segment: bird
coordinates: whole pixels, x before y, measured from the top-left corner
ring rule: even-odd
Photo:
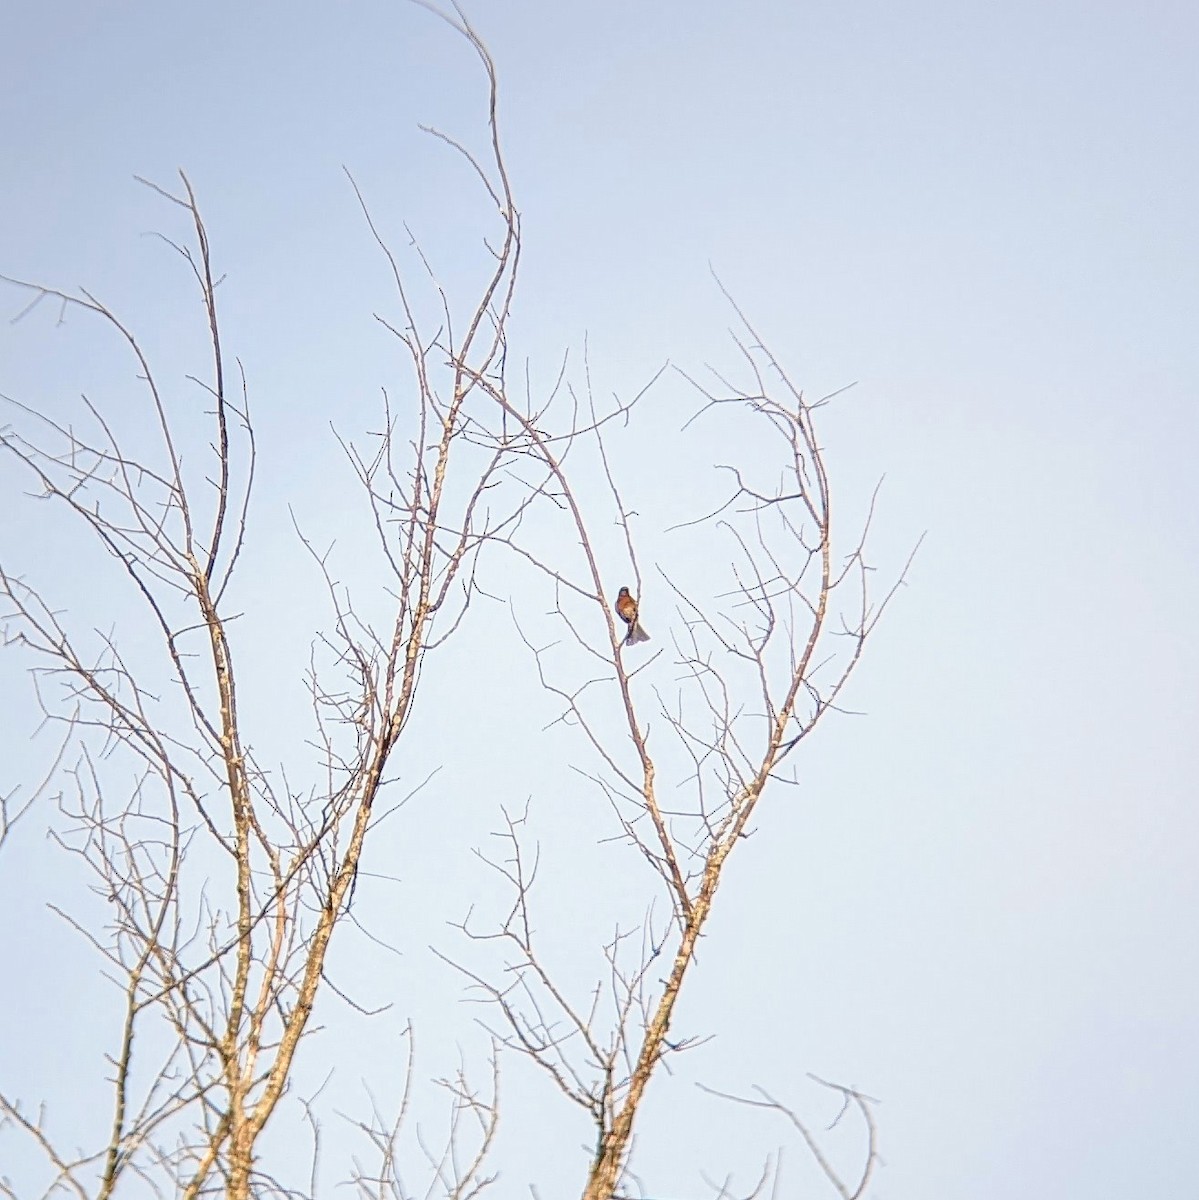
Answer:
[[[615,608],[618,615],[629,627],[625,642],[627,646],[650,640],[650,636],[638,622],[638,602],[630,593],[628,587],[622,587],[619,592],[615,604]]]

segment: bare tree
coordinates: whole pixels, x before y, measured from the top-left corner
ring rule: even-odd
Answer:
[[[838,701],[896,584],[872,601],[863,527],[844,534],[834,523],[829,476],[815,421],[823,401],[807,401],[738,310],[743,381],[696,382],[695,420],[761,427],[776,457],[722,465],[730,484],[722,504],[676,530],[681,562],[695,536],[725,547],[723,583],[708,596],[688,590],[667,564],[654,586],[673,594],[678,620],[646,649],[627,644],[596,530],[615,520],[635,596],[645,583],[609,434],[635,415],[638,399],[603,406],[563,375],[544,397],[508,384],[508,329],[520,252],[520,225],[498,137],[495,66],[462,13],[446,18],[476,51],[489,85],[486,156],[437,133],[470,164],[493,212],[486,281],[463,309],[421,258],[438,314],[427,323],[404,265],[358,200],[393,277],[399,317],[379,317],[408,354],[412,379],[403,402],[385,396],[385,426],[372,444],[341,442],[373,519],[392,617],[378,627],[349,598],[328,556],[309,546],[333,616],[307,666],[320,784],[299,791],[257,761],[238,699],[243,659],[231,598],[252,515],[257,451],[246,373],[221,340],[218,270],[191,182],[156,192],[186,219],[188,238],[168,241],[192,277],[211,354],[184,397],[158,371],[130,326],[98,298],[9,279],[31,297],[22,317],[44,302],[100,320],[127,349],[139,380],[140,414],[129,427],[85,398],[82,425],[53,419],[16,398],[0,444],[40,489],[98,542],[157,642],[157,660],[124,651],[113,635],[87,636],[60,614],[45,589],[0,566],[5,636],[35,657],[34,682],[46,719],[63,723],[74,755],[63,759],[60,842],[90,869],[109,916],[101,931],[71,917],[124,994],[106,1135],[80,1153],[61,1150],[40,1113],[0,1090],[0,1113],[44,1152],[56,1191],[104,1199],[139,1181],[161,1194],[292,1195],[261,1157],[262,1137],[289,1085],[319,996],[329,988],[329,945],[347,919],[364,853],[433,651],[449,646],[487,584],[483,552],[523,564],[530,587],[548,586],[571,654],[516,625],[538,675],[592,755],[585,772],[613,814],[614,830],[648,871],[647,916],[606,945],[607,979],[581,997],[555,975],[534,941],[535,857],[519,817],[505,817],[504,853],[491,862],[512,888],[512,906],[494,927],[465,921],[466,934],[504,949],[500,973],[466,960],[462,967],[498,1011],[497,1046],[530,1058],[594,1125],[583,1198],[609,1200],[627,1186],[635,1125],[651,1080],[689,1042],[670,1039],[671,1023],[729,860],[805,739]],[[428,1155],[430,1194],[471,1197],[491,1182],[485,1163],[496,1133],[498,1065],[480,1093],[462,1069],[446,1082],[452,1109],[449,1150]],[[406,1197],[396,1119],[377,1111],[359,1124],[377,1160],[353,1175],[362,1196]],[[852,1196],[861,1196],[875,1160],[874,1127],[864,1097],[847,1089],[870,1131],[865,1173]],[[531,513],[557,528],[555,556],[525,525]],[[25,808],[2,801],[0,839]],[[122,790],[113,763],[136,764],[135,784]],[[652,667],[668,663],[679,682],[669,691]],[[191,426],[201,404],[209,426],[198,442]]]
[[[573,563],[509,543],[522,560],[553,585],[555,613],[581,664],[571,677],[557,641],[543,648],[526,639],[544,687],[560,700],[562,720],[579,731],[594,757],[588,776],[611,807],[619,833],[656,879],[670,917],[655,924],[652,908],[639,928],[617,929],[606,951],[610,976],[581,999],[555,977],[535,943],[532,895],[536,856],[522,843],[520,819],[508,818],[502,836],[508,850],[490,863],[512,887],[512,906],[499,928],[463,927],[469,937],[502,943],[508,954],[499,981],[466,967],[468,975],[503,1015],[499,1036],[508,1048],[531,1057],[595,1124],[595,1150],[583,1195],[586,1200],[608,1200],[620,1187],[645,1091],[665,1059],[688,1046],[670,1039],[671,1021],[729,858],[750,827],[765,793],[787,783],[788,760],[842,694],[882,613],[904,576],[872,601],[865,547],[870,519],[846,539],[834,528],[829,477],[814,420],[826,400],[808,402],[738,309],[742,331],[734,336],[748,379],[739,385],[716,374],[713,385],[692,381],[701,398],[694,420],[723,417],[734,425],[761,422],[774,446],[775,459],[720,465],[731,481],[723,503],[685,526],[702,533],[706,547],[728,545],[727,563],[714,605],[688,593],[663,568],[661,581],[674,594],[679,618],[669,652],[681,683],[673,694],[641,681],[650,663],[637,661],[633,631],[621,622],[599,564],[597,527],[613,520],[622,532],[630,578],[642,585],[634,529],[605,440],[605,429],[631,407],[618,403],[602,413],[589,389],[580,397],[568,388],[566,425],[551,434],[548,407],[533,415],[514,405],[505,389],[480,379],[499,407],[527,436],[565,529],[552,542],[577,547]],[[608,496],[582,495],[573,481],[583,445],[591,444]],[[669,741],[651,743],[650,724],[656,720]]]
[[[511,521],[484,503],[508,450],[501,444],[479,449],[468,410],[478,384],[503,353],[503,334],[519,253],[519,229],[495,139],[494,73],[483,45],[464,27],[491,79],[494,187],[501,228],[489,276],[462,330],[455,327],[446,304],[442,344],[423,341],[397,269],[396,284],[404,319],[393,330],[412,358],[414,404],[402,426],[389,408],[383,433],[369,453],[345,446],[373,511],[395,609],[389,628],[374,629],[357,614],[320,558],[334,619],[308,674],[324,785],[298,796],[255,761],[239,707],[239,662],[228,597],[245,543],[257,454],[246,380],[221,342],[217,270],[192,186],[159,194],[182,210],[192,228],[190,242],[171,242],[193,276],[211,347],[209,370],[188,402],[173,400],[132,330],[99,299],[9,279],[34,297],[100,318],[127,346],[142,384],[143,417],[158,433],[154,453],[129,450],[117,422],[85,400],[92,433],[52,420],[17,400],[9,401],[22,421],[2,438],[5,451],[32,475],[44,496],[69,510],[109,554],[159,641],[161,671],[133,665],[111,637],[86,646],[39,590],[5,568],[0,575],[8,636],[37,657],[33,675],[47,718],[67,721],[80,751],[64,806],[64,844],[88,862],[111,916],[102,934],[80,927],[125,989],[125,1020],[115,1058],[110,1135],[101,1147],[74,1158],[55,1150],[34,1117],[10,1097],[0,1098],[0,1111],[41,1143],[55,1169],[53,1189],[108,1198],[131,1173],[190,1198],[219,1187],[239,1199],[273,1185],[255,1166],[260,1137],[283,1095],[325,975],[330,941],[346,914],[377,802],[413,707],[427,652],[453,636],[472,600],[477,552],[486,538]],[[179,444],[177,405],[200,400],[209,408],[211,457],[203,467]],[[133,794],[113,799],[98,763],[116,747],[139,763]]]

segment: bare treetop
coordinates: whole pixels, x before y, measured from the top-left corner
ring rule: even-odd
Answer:
[[[617,438],[664,372],[631,399],[603,401],[564,364],[549,389],[516,380],[509,341],[522,233],[499,136],[496,69],[483,43],[457,7],[446,20],[476,53],[488,84],[487,153],[477,157],[452,135],[429,131],[467,162],[488,211],[483,285],[466,299],[451,295],[417,241],[394,249],[356,182],[351,185],[394,285],[394,310],[376,315],[408,360],[404,386],[383,392],[381,429],[365,437],[337,435],[376,538],[374,574],[391,615],[380,623],[349,595],[331,555],[295,528],[324,591],[329,623],[293,668],[306,682],[312,717],[308,761],[273,771],[257,759],[238,690],[256,662],[253,640],[240,637],[230,588],[248,552],[260,448],[251,412],[252,377],[222,339],[216,254],[187,175],[173,188],[150,184],[187,229],[163,239],[184,263],[209,351],[186,396],[163,377],[130,324],[94,295],[6,279],[28,297],[16,316],[36,320],[44,304],[99,320],[131,358],[136,436],[91,400],[68,422],[12,398],[0,445],[34,488],[96,540],[154,652],[129,655],[115,635],[94,636],[16,568],[0,567],[5,638],[31,654],[37,702],[63,732],[55,837],[84,864],[108,915],[101,928],[66,913],[122,996],[122,1026],[109,1051],[110,1109],[84,1149],[63,1148],[50,1113],[0,1087],[1,1137],[21,1130],[49,1164],[45,1193],[106,1198],[125,1192],[194,1197],[316,1194],[321,1121],[315,1096],[301,1104],[316,1142],[307,1193],[269,1151],[263,1134],[283,1110],[323,995],[344,996],[328,956],[336,933],[350,922],[364,852],[410,740],[422,682],[455,648],[486,597],[512,601],[508,631],[578,745],[571,760],[646,882],[637,925],[613,923],[604,977],[585,988],[558,974],[538,939],[538,849],[515,805],[503,808],[499,852],[486,858],[509,894],[504,911],[464,915],[465,939],[446,953],[486,1004],[495,1047],[480,1091],[464,1066],[442,1081],[451,1114],[448,1142],[409,1165],[399,1136],[409,1108],[353,1119],[373,1155],[349,1174],[362,1197],[474,1196],[492,1183],[502,1056],[526,1058],[590,1125],[591,1150],[579,1166],[583,1200],[635,1195],[634,1135],[648,1087],[694,1039],[672,1034],[672,1022],[729,862],[817,724],[836,707],[899,580],[874,593],[863,528],[840,527],[816,420],[824,400],[808,401],[736,306],[736,376],[685,374],[696,401],[682,428],[713,421],[759,431],[770,456],[712,464],[727,490],[719,506],[661,534],[679,557],[645,561]],[[869,1133],[860,1183],[843,1184],[793,1112],[794,1125],[841,1196],[862,1196],[877,1157],[868,1097],[840,1088]],[[0,797],[0,843],[41,804],[44,786]],[[707,591],[690,589],[686,546],[703,539]],[[520,596],[551,596],[549,620],[525,621]],[[776,1114],[792,1112],[764,1092],[759,1103]],[[197,404],[208,428],[194,437]]]

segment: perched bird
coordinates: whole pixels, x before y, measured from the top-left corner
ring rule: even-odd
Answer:
[[[627,587],[622,587],[619,592],[615,604],[616,611],[619,616],[629,627],[625,642],[627,646],[650,640],[650,635],[643,629],[638,620],[638,602],[630,593]]]

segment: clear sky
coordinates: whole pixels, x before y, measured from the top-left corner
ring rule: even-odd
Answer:
[[[500,68],[502,124],[527,247],[514,330],[543,378],[586,338],[600,389],[632,394],[665,359],[688,368],[734,361],[713,267],[803,386],[816,394],[857,382],[825,426],[834,480],[851,515],[885,473],[876,555],[885,572],[927,531],[908,585],[878,632],[849,700],[868,716],[829,721],[801,764],[804,786],[769,803],[725,886],[684,1013],[690,1029],[719,1036],[654,1087],[638,1160],[654,1197],[704,1196],[701,1174],[749,1183],[758,1152],[785,1143],[797,1188],[803,1154],[784,1129],[746,1120],[693,1087],[764,1088],[807,1106],[809,1070],[878,1096],[884,1159],[873,1193],[887,1200],[1188,1194],[1199,1091],[1199,807],[1196,802],[1199,552],[1194,448],[1199,435],[1199,9],[1181,2],[676,0],[571,4],[517,0],[467,8]],[[453,284],[475,262],[479,208],[460,167],[417,124],[479,138],[485,97],[470,51],[426,13],[405,3],[89,4],[65,0],[0,13],[0,273],[95,290],[168,355],[190,334],[170,252],[141,234],[171,220],[133,175],[168,184],[181,166],[195,184],[227,283],[226,318],[251,382],[262,457],[259,560],[248,572],[247,619],[262,635],[254,671],[295,681],[319,606],[290,596],[277,579],[305,579],[286,504],[320,537],[352,539],[362,515],[328,431],[370,429],[380,387],[399,378],[399,364],[369,315],[387,301],[386,278],[341,167],[349,167],[392,236],[408,221]],[[483,885],[468,848],[531,793],[547,837],[575,847],[550,882],[582,929],[599,904],[576,883],[598,871],[604,812],[562,773],[509,754],[504,712],[479,711],[468,749],[430,727],[425,756],[450,767],[396,819],[394,884],[364,900],[382,921],[393,906],[403,959],[379,967],[366,942],[346,944],[344,969],[415,1020],[425,1077],[480,1049],[457,984],[427,952]],[[94,963],[44,903],[77,903],[84,884],[32,821],[0,857],[0,1027],[0,1083],[50,1102],[72,1130],[103,1075]],[[514,1064],[502,1195],[569,1195],[582,1179],[584,1130]],[[0,329],[0,392],[60,405],[103,368],[38,317]],[[13,478],[0,478],[0,553],[30,574],[58,569],[69,610],[82,611],[73,556],[48,537]],[[0,657],[0,791],[45,757],[17,656]],[[678,501],[668,440],[626,443],[622,468],[648,521]],[[527,661],[498,649],[478,679],[510,682],[513,708],[538,702]],[[379,1071],[377,1042],[335,1045],[345,1108],[361,1076]],[[431,685],[427,703],[459,704],[477,683],[466,669]],[[680,380],[666,379],[661,412],[691,403]],[[673,619],[649,592],[645,622],[655,634]],[[24,301],[6,290],[0,315],[16,315]],[[462,837],[446,844],[446,805]]]

